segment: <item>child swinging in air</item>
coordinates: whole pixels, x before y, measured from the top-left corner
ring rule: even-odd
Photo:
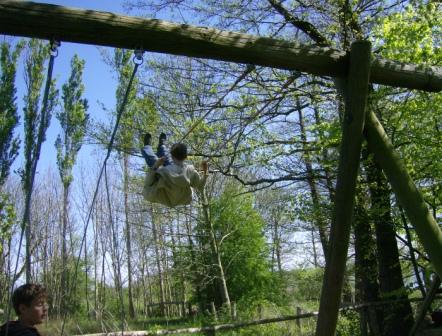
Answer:
[[[145,180],[143,195],[146,200],[155,203],[159,203],[171,207],[182,205],[190,204],[192,199],[192,191],[191,187],[198,190],[202,190],[206,182],[208,174],[208,167],[207,162],[202,162],[203,177],[198,173],[193,165],[184,162],[187,157],[187,146],[182,143],[177,143],[172,146],[169,154],[166,148],[166,134],[160,133],[159,142],[156,155],[153,151],[151,143],[151,135],[147,132],[144,137],[144,146],[141,152],[149,168]]]

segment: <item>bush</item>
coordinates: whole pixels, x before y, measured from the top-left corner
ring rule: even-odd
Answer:
[[[336,336],[359,336],[360,334],[360,329],[359,316],[357,312],[355,311],[344,311],[340,314],[337,325]]]

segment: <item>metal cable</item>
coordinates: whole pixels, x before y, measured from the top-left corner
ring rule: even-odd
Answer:
[[[76,262],[74,276],[74,280],[69,290],[69,297],[72,292],[78,275],[78,270],[81,257],[82,250],[85,242],[87,231],[89,225],[93,210],[96,199],[98,194],[100,183],[113,147],[116,135],[121,118],[127,104],[128,99],[135,75],[139,67],[143,62],[143,51],[139,50],[135,50],[135,55],[133,60],[135,65],[126,90],[124,97],[119,109],[113,131],[107,149],[107,153],[102,165],[93,197],[91,205],[88,214],[80,247],[80,250]],[[66,322],[67,314],[66,310],[63,313],[63,321],[61,329],[61,336],[63,336]]]

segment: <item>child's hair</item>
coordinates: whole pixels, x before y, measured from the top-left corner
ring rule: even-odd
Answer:
[[[185,144],[181,143],[177,143],[173,145],[170,151],[172,157],[180,161],[184,161],[187,157],[187,147]]]
[[[23,304],[29,307],[34,299],[42,298],[46,298],[47,294],[46,289],[42,285],[34,284],[25,284],[15,289],[12,296],[12,301],[13,307],[17,315],[20,315],[19,305]]]
[[[146,145],[150,144],[151,136],[149,133],[145,133],[144,136],[143,140],[143,144]]]

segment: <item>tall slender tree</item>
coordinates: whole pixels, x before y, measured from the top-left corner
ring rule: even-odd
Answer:
[[[9,43],[3,42],[0,46],[0,186],[2,186],[9,173],[10,167],[18,154],[19,146],[19,139],[14,136],[14,128],[18,125],[19,121],[18,111],[16,101],[16,87],[15,83],[16,75],[17,60],[21,52],[23,45],[21,42],[13,48]]]
[[[22,227],[25,227],[26,247],[26,278],[27,282],[31,282],[31,245],[32,241],[31,232],[31,218],[30,214],[33,189],[37,165],[40,155],[42,145],[46,138],[46,131],[49,126],[52,114],[57,101],[58,93],[54,86],[55,80],[50,86],[47,97],[47,101],[40,108],[41,92],[45,76],[45,62],[49,55],[49,46],[45,45],[41,41],[34,39],[30,39],[26,45],[27,53],[25,61],[25,70],[26,94],[24,100],[24,155],[25,161],[22,176],[23,189],[25,194],[25,204],[22,222]]]
[[[62,133],[58,135],[55,145],[57,152],[57,164],[63,187],[63,206],[61,238],[62,245],[61,258],[62,263],[61,280],[61,302],[64,307],[60,307],[63,312],[66,307],[65,306],[69,301],[67,289],[69,288],[67,262],[67,235],[69,212],[69,199],[70,189],[73,179],[73,174],[72,172],[78,153],[82,146],[89,117],[87,113],[88,103],[86,99],[82,97],[84,92],[84,86],[82,82],[82,78],[85,62],[75,54],[71,61],[71,73],[67,82],[62,87],[63,109],[55,115],[59,121]]]
[[[7,193],[4,193],[3,186],[9,174],[10,168],[18,154],[19,146],[19,139],[14,136],[14,130],[19,122],[18,110],[16,102],[16,84],[15,86],[17,61],[22,49],[23,43],[21,42],[14,47],[8,43],[4,42],[0,44],[0,274],[0,286],[6,290],[0,290],[0,302],[4,302],[5,295],[8,287],[7,282],[7,271],[5,267],[7,263],[4,245],[8,245],[12,234],[12,227],[15,220],[16,212],[13,205],[10,201]]]

